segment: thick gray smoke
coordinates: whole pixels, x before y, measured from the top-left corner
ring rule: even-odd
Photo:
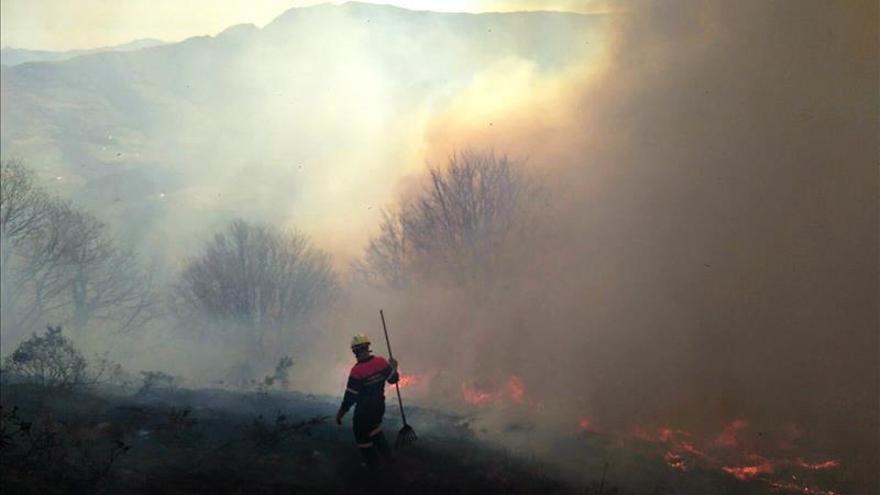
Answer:
[[[600,83],[576,100],[589,135],[571,134],[570,159],[559,175],[573,187],[566,241],[564,264],[578,274],[564,282],[553,313],[566,315],[564,322],[580,327],[584,345],[569,359],[586,363],[585,376],[601,373],[608,378],[586,382],[605,404],[633,411],[657,408],[665,414],[686,418],[703,414],[775,413],[782,409],[863,432],[876,431],[878,379],[877,260],[877,5],[857,7],[825,2],[740,3],[676,7],[665,5],[635,11],[621,22],[610,68]]]
[[[537,103],[490,136],[451,118],[434,122],[435,157],[449,152],[449,146],[490,146],[523,156],[543,175],[557,206],[543,218],[548,230],[535,244],[527,267],[512,267],[510,284],[498,284],[478,303],[470,294],[427,292],[405,300],[396,322],[407,337],[398,351],[420,371],[443,370],[461,382],[503,384],[506,376],[517,375],[534,399],[589,418],[600,428],[624,429],[634,424],[668,424],[706,430],[743,416],[762,429],[799,424],[821,450],[844,457],[867,492],[877,491],[872,469],[878,461],[878,314],[877,7],[875,3],[797,2],[664,3],[635,5],[612,26],[612,47],[602,74],[585,76],[551,112]]]

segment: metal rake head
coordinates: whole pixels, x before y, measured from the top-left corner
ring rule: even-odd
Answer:
[[[417,440],[417,436],[413,428],[408,425],[404,425],[404,426],[399,432],[395,443],[395,447],[400,448],[409,445],[413,443]]]

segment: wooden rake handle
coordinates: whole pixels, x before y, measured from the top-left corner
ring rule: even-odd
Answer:
[[[383,328],[383,330],[390,359],[393,359],[393,356],[391,348],[390,341],[384,316],[384,313],[382,309],[380,309],[380,316]],[[399,378],[395,385],[399,405],[402,421],[404,426],[407,426],[407,423],[404,411],[404,407],[402,401],[402,399],[399,387]]]

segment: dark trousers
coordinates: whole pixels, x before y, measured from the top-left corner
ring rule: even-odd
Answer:
[[[391,460],[391,450],[382,430],[382,421],[385,409],[384,397],[379,400],[375,400],[359,402],[356,406],[353,418],[354,435],[360,451],[367,463],[372,466],[376,464],[380,455],[387,460]]]

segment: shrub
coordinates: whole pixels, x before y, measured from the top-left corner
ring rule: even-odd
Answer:
[[[132,447],[119,438],[113,438],[98,427],[84,428],[57,421],[48,416],[36,418],[24,418],[17,407],[8,408],[0,405],[0,479],[6,493],[96,493],[98,486],[109,476],[114,464]]]
[[[142,371],[141,374],[143,377],[143,383],[136,395],[143,396],[163,390],[167,391],[175,389],[178,381],[174,376],[160,371]]]
[[[14,352],[4,360],[5,370],[12,378],[50,388],[68,389],[85,384],[89,381],[87,374],[87,362],[84,356],[76,349],[71,341],[62,334],[62,330],[60,326],[54,328],[50,326],[43,335],[34,334],[29,338],[20,344]]]
[[[293,360],[288,356],[283,356],[279,361],[276,366],[273,374],[265,376],[262,383],[258,387],[259,391],[264,391],[269,388],[275,386],[276,384],[282,388],[286,388],[289,383],[290,374],[290,370],[293,365]]]

